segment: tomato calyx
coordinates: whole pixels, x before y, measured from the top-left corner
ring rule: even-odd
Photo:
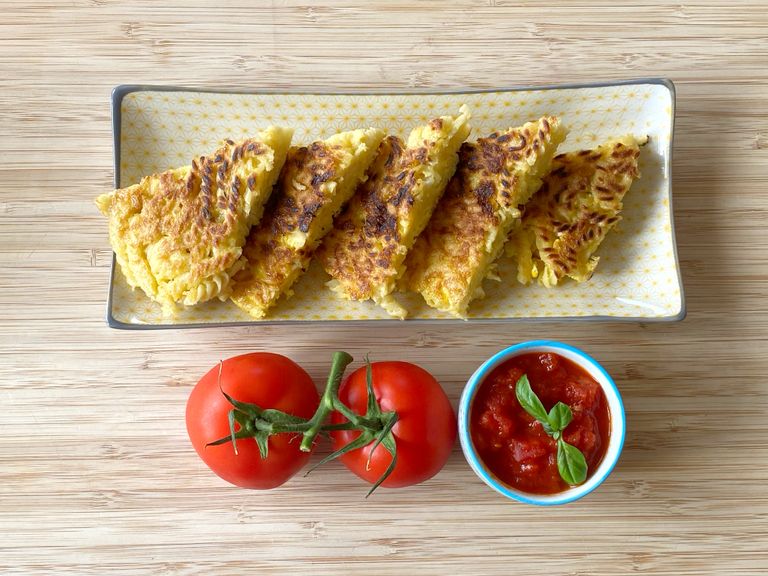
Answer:
[[[346,445],[325,457],[308,471],[307,475],[320,466],[346,453],[372,444],[367,463],[369,468],[371,457],[380,445],[389,452],[392,458],[388,467],[367,493],[366,498],[371,495],[392,472],[397,464],[397,445],[392,431],[398,420],[398,414],[393,411],[382,411],[373,389],[372,365],[366,356],[366,382],[368,395],[366,412],[363,416],[356,413],[340,400],[338,392],[346,368],[354,359],[347,352],[339,351],[334,353],[326,386],[315,414],[309,420],[274,409],[262,409],[258,405],[239,401],[231,397],[219,386],[222,393],[233,408],[228,413],[230,434],[206,445],[213,446],[231,442],[237,455],[237,439],[254,438],[262,458],[268,458],[268,439],[273,434],[291,433],[301,436],[300,450],[310,452],[318,434],[341,430],[355,430],[360,432],[358,436]],[[326,424],[328,418],[334,410],[343,415],[348,421],[340,424]],[[219,367],[219,380],[221,376],[222,363]]]
[[[374,392],[373,386],[372,367],[369,359],[366,355],[366,375],[367,397],[366,413],[362,416],[357,414],[344,404],[338,397],[338,384],[332,392],[333,407],[346,418],[348,422],[335,425],[327,425],[323,427],[323,431],[343,430],[359,430],[360,434],[353,440],[341,448],[328,455],[310,469],[307,474],[322,465],[349,452],[372,444],[368,457],[366,468],[370,469],[370,459],[380,444],[390,453],[392,458],[388,467],[372,486],[366,496],[370,496],[386,479],[393,471],[397,462],[397,446],[392,430],[398,420],[398,415],[395,411],[386,412],[382,411]]]
[[[285,433],[302,433],[306,428],[306,419],[274,409],[262,409],[258,405],[239,401],[233,398],[222,389],[220,383],[223,361],[219,366],[219,388],[227,400],[233,407],[228,414],[230,434],[207,444],[208,447],[222,444],[232,441],[234,453],[238,455],[237,444],[237,439],[252,438],[256,441],[262,459],[268,458],[268,437],[274,434]],[[235,423],[239,426],[239,430],[235,430]]]

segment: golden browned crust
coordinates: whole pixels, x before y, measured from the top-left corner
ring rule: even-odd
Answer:
[[[287,152],[291,131],[272,128],[255,138],[236,143],[228,139],[213,155],[196,157],[189,166],[146,177],[138,184],[103,195],[97,199],[98,208],[109,218],[111,241],[121,267],[130,285],[141,288],[153,299],[163,304],[166,313],[172,313],[176,303],[192,304],[225,294],[250,225],[259,218]]]
[[[260,224],[252,229],[244,249],[245,267],[237,274],[231,298],[239,306],[255,317],[263,317],[267,311],[307,267],[320,241],[332,226],[333,218],[350,197],[373,159],[378,146],[384,135],[383,131],[371,128],[337,134],[328,140],[315,142],[306,147],[291,149],[278,181],[275,192]]]
[[[557,147],[565,137],[565,131],[556,117],[544,117],[536,121],[462,145],[458,168],[427,227],[417,240],[407,259],[406,286],[422,294],[428,305],[463,317],[471,300],[482,295],[481,281],[491,273],[493,263],[499,255],[513,225],[519,221],[522,206],[541,185],[541,178],[548,170]]]
[[[427,158],[427,147],[406,150],[402,141],[397,136],[388,136],[382,143],[376,160],[367,181],[361,185],[348,210],[341,215],[336,224],[336,235],[332,253],[327,253],[324,259],[326,270],[330,275],[345,282],[348,294],[355,299],[363,300],[373,297],[373,287],[384,282],[394,271],[391,265],[394,256],[401,250],[398,220],[408,218],[414,203],[412,190],[416,177],[416,170]]]
[[[511,251],[518,261],[518,280],[526,284],[536,277],[546,286],[553,286],[566,276],[580,282],[590,278],[598,261],[594,253],[610,230],[620,221],[623,197],[639,174],[637,162],[644,139],[639,141],[630,135],[608,142],[593,150],[586,150],[560,155],[554,159],[551,171],[538,193],[526,205],[521,227],[510,243]]]
[[[323,203],[321,184],[333,175],[333,163],[332,152],[321,143],[317,142],[309,146],[315,154],[310,158],[309,147],[303,147],[290,150],[274,194],[266,207],[264,217],[257,227],[252,228],[242,254],[248,265],[235,276],[235,284],[231,299],[243,308],[249,302],[266,302],[273,298],[275,287],[285,282],[297,257],[302,260],[311,247],[305,246],[295,249],[282,243],[283,235],[295,231],[307,232],[312,216]],[[279,193],[295,179],[298,186],[290,186],[291,194]],[[302,171],[302,165],[307,169]]]
[[[306,234],[318,210],[327,202],[327,191],[322,184],[336,178],[338,169],[343,160],[342,147],[337,145],[330,145],[318,140],[307,147],[294,148],[290,151],[285,165],[278,181],[278,190],[290,190],[290,195],[284,194],[275,197],[274,209],[269,211],[269,219],[262,228],[270,227],[276,231],[287,232],[297,230]]]
[[[332,287],[343,297],[358,300],[372,299],[384,307],[392,315],[403,318],[406,310],[390,296],[404,268],[404,260],[416,237],[425,227],[456,166],[458,159],[458,149],[469,133],[469,113],[465,106],[459,116],[438,118],[413,130],[407,144],[394,135],[385,138],[369,171],[368,180],[361,185],[347,208],[338,219],[334,230],[327,238],[318,255],[324,268],[333,278]]]

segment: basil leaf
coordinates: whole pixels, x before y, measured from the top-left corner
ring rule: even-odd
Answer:
[[[564,430],[572,420],[573,416],[572,412],[569,406],[561,402],[559,402],[553,406],[548,415],[549,424],[553,431],[556,432]]]
[[[527,375],[523,375],[517,382],[515,390],[516,396],[518,401],[525,411],[545,426],[545,430],[549,423],[548,415],[543,405],[538,397],[533,391],[528,380]]]
[[[574,446],[567,443],[562,438],[557,441],[557,462],[560,475],[565,482],[570,485],[578,485],[585,481],[587,473],[587,464],[584,456],[580,450]]]

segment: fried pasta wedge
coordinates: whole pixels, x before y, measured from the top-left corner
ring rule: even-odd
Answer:
[[[463,105],[458,116],[443,116],[413,130],[406,143],[396,136],[389,136],[383,140],[366,182],[361,185],[318,251],[319,261],[332,279],[328,284],[337,294],[346,299],[362,301],[371,299],[393,316],[404,319],[407,310],[391,295],[404,269],[404,260],[419,233],[424,229],[457,164],[459,148],[470,132],[468,108]]]
[[[621,219],[622,201],[635,179],[639,178],[638,159],[641,147],[647,140],[646,136],[641,139],[628,135],[607,142],[592,150],[585,150],[559,155],[553,160],[551,170],[540,189],[526,205],[520,228],[510,236],[507,251],[517,262],[517,281],[527,285],[535,279],[544,286],[554,287],[566,276],[580,283],[591,277],[600,259],[594,254],[607,235]]]
[[[259,220],[284,162],[290,145],[293,130],[272,126],[253,138],[237,143],[229,140],[212,155],[195,158],[191,165],[145,177],[137,184],[99,196],[96,200],[97,207],[109,219],[109,237],[121,269],[129,285],[140,288],[153,300],[161,304],[165,316],[174,316],[179,304],[192,305],[218,297],[223,300],[229,296],[231,278],[242,265],[240,258],[250,227]]]
[[[365,176],[365,172],[371,163],[385,134],[381,129],[368,128],[337,134],[324,141],[317,141],[306,147],[295,147],[290,150],[273,196],[259,225],[252,228],[243,252],[243,267],[235,276],[231,299],[236,305],[256,318],[262,318],[283,294],[290,296],[290,287],[307,268],[320,241],[332,227],[333,219],[352,195]]]
[[[464,319],[471,301],[484,295],[482,285],[483,279],[493,275],[494,263],[502,251],[510,231],[520,222],[522,205],[538,190],[560,143],[564,140],[566,132],[557,117],[546,116],[534,122],[461,145],[458,167],[424,232],[419,236],[406,261],[405,286],[420,294],[430,306]]]

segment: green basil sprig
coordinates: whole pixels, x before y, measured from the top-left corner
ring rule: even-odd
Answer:
[[[568,485],[578,485],[585,481],[587,473],[587,464],[583,453],[576,447],[566,442],[562,437],[562,432],[572,420],[573,415],[569,406],[561,402],[556,403],[548,413],[540,400],[531,387],[527,375],[523,375],[517,382],[515,391],[518,401],[525,411],[542,424],[542,426],[547,434],[555,439],[557,443],[557,461],[559,474]]]

